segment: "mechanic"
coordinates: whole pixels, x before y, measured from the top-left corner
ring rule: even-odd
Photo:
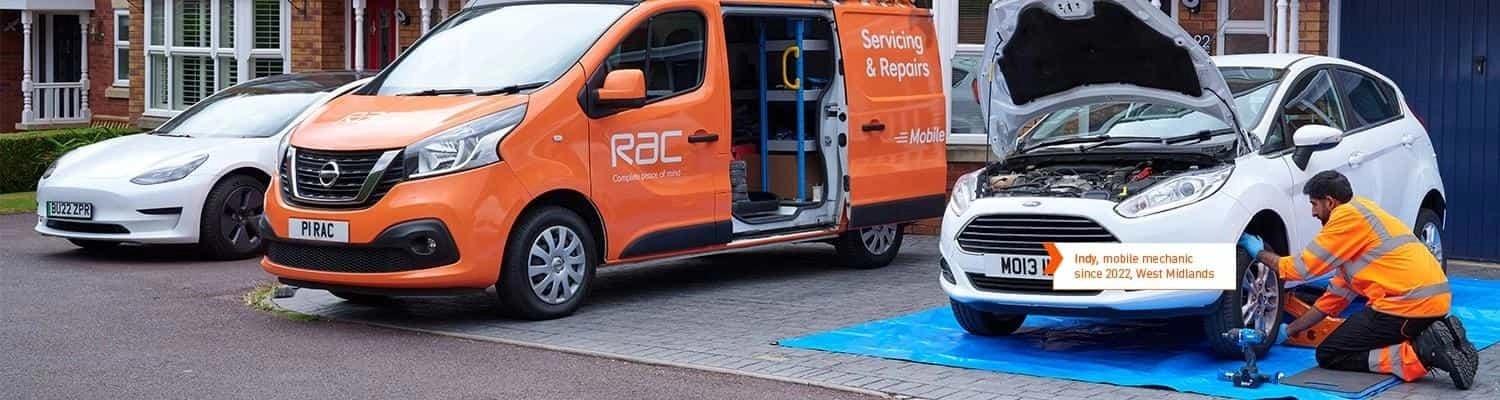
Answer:
[[[1425,376],[1429,368],[1447,371],[1456,387],[1465,391],[1472,386],[1478,363],[1478,352],[1465,336],[1465,330],[1456,316],[1450,315],[1451,292],[1443,269],[1431,252],[1413,236],[1411,229],[1368,199],[1354,197],[1348,178],[1335,171],[1322,171],[1308,180],[1302,190],[1309,198],[1313,214],[1324,226],[1311,243],[1297,256],[1281,257],[1266,249],[1260,237],[1244,234],[1238,243],[1266,265],[1276,265],[1284,281],[1304,281],[1332,273],[1326,292],[1315,303],[1314,308],[1286,326],[1287,335],[1295,335],[1330,315],[1338,315],[1358,296],[1366,297],[1368,306],[1352,315],[1315,348],[1319,366],[1330,369],[1391,374],[1410,382]]]

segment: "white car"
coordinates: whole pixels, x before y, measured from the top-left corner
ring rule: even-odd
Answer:
[[[253,226],[263,209],[263,196],[277,163],[277,149],[286,132],[311,108],[359,86],[362,75],[351,72],[327,72],[275,76],[249,81],[221,91],[201,101],[149,133],[124,136],[85,146],[66,154],[47,168],[37,186],[38,222],[34,230],[43,235],[65,238],[84,249],[108,248],[123,243],[158,244],[198,244],[206,256],[221,259],[244,258],[258,254],[264,246]]]
[[[1014,0],[993,3],[989,25],[994,39],[986,44],[987,66],[980,85],[992,150],[1003,160],[959,178],[942,225],[940,282],[961,325],[975,335],[1007,335],[1019,327],[1027,314],[1124,318],[1202,317],[1216,354],[1239,357],[1240,351],[1219,334],[1231,328],[1250,327],[1277,336],[1284,288],[1272,268],[1248,268],[1252,258],[1241,249],[1236,291],[1146,290],[1058,291],[1039,269],[1000,268],[1005,263],[1045,263],[1044,242],[1234,243],[1245,231],[1265,237],[1268,248],[1282,254],[1303,248],[1321,228],[1301,190],[1305,181],[1318,171],[1337,170],[1349,177],[1357,195],[1370,198],[1410,224],[1440,260],[1445,197],[1432,145],[1425,130],[1390,80],[1365,67],[1335,58],[1289,54],[1210,57],[1177,25],[1144,2],[1132,0],[1072,1]]]

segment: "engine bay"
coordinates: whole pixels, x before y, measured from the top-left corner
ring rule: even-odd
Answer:
[[[1118,202],[1165,180],[1179,175],[1196,172],[1222,164],[1216,161],[1173,157],[1146,157],[1140,158],[1105,160],[1051,160],[1041,159],[1009,160],[1004,163],[991,165],[980,174],[976,191],[979,197],[1012,197],[1016,196],[1085,198]]]

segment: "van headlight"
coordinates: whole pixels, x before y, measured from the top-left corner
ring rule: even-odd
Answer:
[[[420,178],[456,172],[475,168],[494,163],[500,160],[498,153],[498,142],[522,121],[527,107],[523,104],[460,125],[406,147],[404,152],[408,166],[416,165],[409,178]]]
[[[977,196],[977,188],[978,176],[983,169],[960,176],[955,183],[950,199],[949,206],[949,210],[956,216],[962,215],[967,209]]]
[[[160,163],[149,170],[131,179],[132,183],[143,185],[152,185],[180,180],[188,176],[206,161],[209,156],[208,154],[200,154],[195,156],[171,159]]]
[[[1180,207],[1200,201],[1214,194],[1227,180],[1233,169],[1233,165],[1176,176],[1156,184],[1137,194],[1126,199],[1117,205],[1115,209],[1122,216],[1132,218],[1150,215]]]

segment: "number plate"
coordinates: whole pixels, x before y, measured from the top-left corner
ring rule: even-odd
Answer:
[[[1044,270],[1050,259],[1049,256],[1011,255],[989,254],[984,257],[985,263],[984,275],[992,277],[1002,277],[1051,280],[1052,276],[1044,274]]]
[[[60,202],[48,201],[46,204],[46,213],[49,218],[62,218],[93,219],[93,207],[91,203],[77,202]]]
[[[343,243],[348,243],[348,222],[340,221],[313,220],[290,218],[288,232],[291,239],[323,241]]]

